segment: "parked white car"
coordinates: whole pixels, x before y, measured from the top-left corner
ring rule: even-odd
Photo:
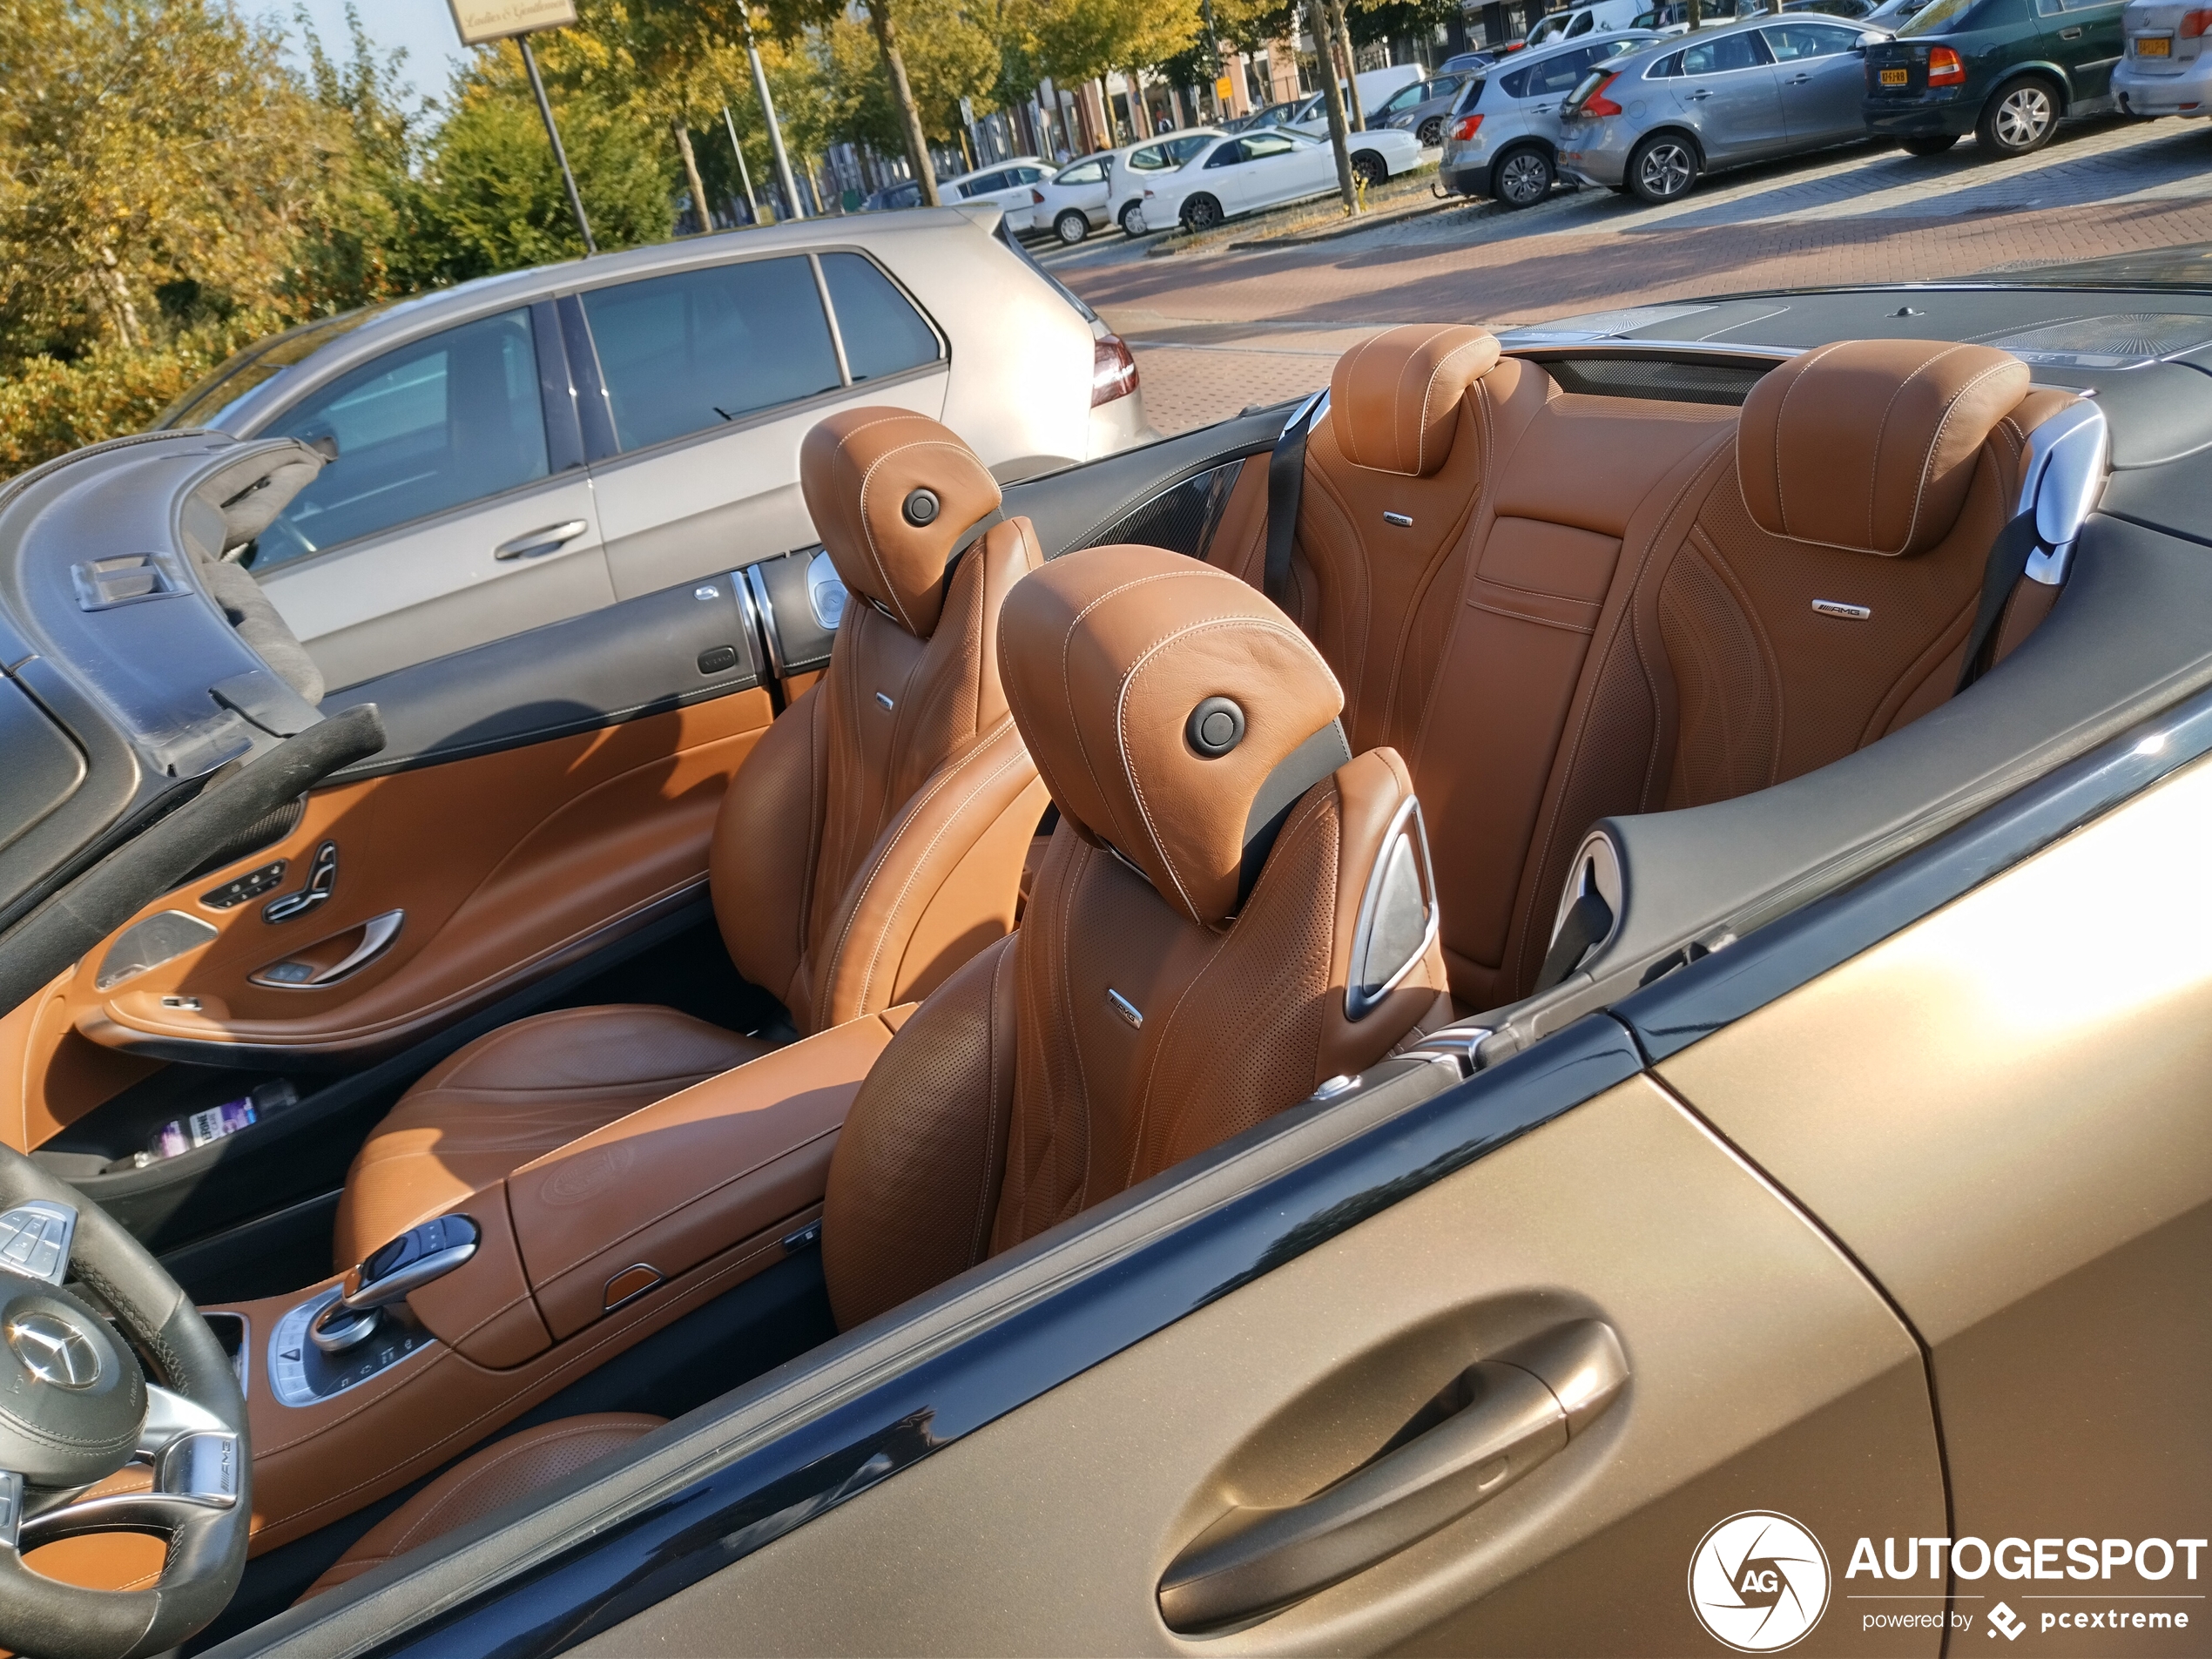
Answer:
[[[1642,0],[1595,0],[1592,3],[1557,10],[1542,17],[1527,33],[1526,46],[1531,50],[1553,42],[1571,40],[1590,33],[1601,34],[1633,27],[1642,9]]]
[[[1082,243],[1090,233],[1118,222],[1131,236],[1143,233],[1141,208],[1143,185],[1159,173],[1174,170],[1214,139],[1225,136],[1221,129],[1211,126],[1183,131],[1078,159],[1031,189],[1034,230],[1050,233],[1068,246]]]
[[[995,210],[970,205],[819,219],[685,239],[515,273],[311,323],[246,348],[163,414],[158,426],[213,428],[236,437],[299,437],[334,457],[253,541],[243,562],[334,688],[813,543],[818,539],[798,483],[800,440],[826,414],[857,405],[892,405],[939,418],[965,437],[1003,482],[1061,468],[1151,440],[1129,348],[1011,239],[994,233]]]
[[[942,181],[939,186],[940,202],[948,206],[956,201],[988,201],[998,206],[1002,212],[1008,233],[1019,233],[1033,229],[1034,206],[1032,195],[1035,186],[1056,176],[1053,165],[1033,155],[1016,158]]]
[[[1327,193],[1338,185],[1333,149],[1328,142],[1292,129],[1267,129],[1225,138],[1144,189],[1142,216],[1148,230],[1177,225],[1192,231],[1205,230],[1237,215]],[[1353,169],[1371,188],[1419,165],[1423,153],[1415,136],[1393,128],[1352,134],[1349,155]]]

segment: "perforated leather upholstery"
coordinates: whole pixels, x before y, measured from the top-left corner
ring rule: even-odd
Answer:
[[[1453,994],[1472,1009],[1498,1007],[1534,989],[1572,852],[1597,817],[1709,804],[1801,775],[1879,738],[1943,702],[1955,684],[1988,550],[2013,502],[2027,433],[2073,400],[2029,388],[2026,366],[1989,347],[1912,341],[1848,341],[1807,353],[1764,377],[1743,408],[1564,394],[1538,366],[1507,357],[1467,384],[1447,458],[1420,479],[1374,465],[1393,448],[1345,432],[1356,421],[1406,428],[1384,401],[1343,395],[1354,374],[1368,387],[1420,384],[1438,353],[1433,329],[1381,334],[1339,364],[1329,415],[1310,440],[1293,566],[1298,618],[1345,685],[1354,745],[1392,743],[1406,753],[1431,827]],[[1264,543],[1264,461],[1240,477],[1209,559],[1257,584]],[[2006,612],[1997,655],[2017,647],[2049,609],[2054,590],[2023,583]]]
[[[1032,527],[1020,517],[972,532],[1000,500],[991,475],[947,428],[905,410],[846,410],[819,424],[802,448],[802,484],[827,550],[852,594],[824,677],[780,715],[738,770],[716,818],[709,885],[724,941],[740,972],[783,1001],[801,1036],[919,999],[1014,925],[1024,858],[1047,799],[999,685],[996,621],[1008,590],[1042,559]],[[339,1268],[515,1168],[626,1113],[764,1051],[765,1045],[664,1009],[566,1009],[480,1038],[413,1089],[363,1146],[348,1177],[334,1246]],[[575,1054],[590,1049],[588,1082],[571,1077]],[[932,502],[920,524],[907,516],[919,490]],[[705,1068],[671,1055],[707,1055]]]
[[[1405,765],[1386,750],[1361,754],[1311,785],[1289,809],[1247,898],[1237,904],[1241,836],[1273,765],[1330,723],[1339,695],[1326,668],[1273,607],[1246,586],[1175,554],[1111,546],[1062,556],[1017,589],[1001,624],[1008,698],[1062,809],[1019,934],[970,963],[921,1007],[879,1059],[854,1103],[833,1160],[825,1216],[824,1264],[839,1323],[846,1328],[1282,1110],[1329,1076],[1368,1067],[1442,1008],[1443,965],[1433,942],[1365,1019],[1351,1019],[1345,1002],[1360,902],[1411,791]],[[1228,696],[1248,711],[1244,739],[1220,759],[1199,756],[1185,737],[1191,709],[1210,696]]]
[[[300,1596],[303,1602],[333,1589],[395,1557],[555,1483],[591,1462],[629,1446],[664,1422],[665,1419],[635,1413],[600,1413],[559,1420],[517,1433],[480,1450],[434,1480],[357,1541]]]

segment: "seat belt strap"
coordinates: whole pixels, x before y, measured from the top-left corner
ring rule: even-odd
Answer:
[[[1993,542],[1986,561],[1978,611],[1969,637],[1955,693],[1964,691],[1986,671],[1984,658],[1991,650],[2006,604],[2040,543],[2035,511],[2032,506],[2008,521]]]
[[[1330,395],[1325,388],[1303,402],[1289,419],[1273,447],[1269,462],[1266,552],[1263,585],[1266,597],[1279,606],[1286,604],[1297,520],[1301,500],[1305,454],[1311,429],[1327,411]]]

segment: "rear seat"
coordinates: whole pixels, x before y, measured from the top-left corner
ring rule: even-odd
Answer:
[[[1957,683],[1989,550],[2012,509],[2027,433],[2074,401],[2067,393],[2030,392],[2025,364],[1988,347],[1905,341],[1849,341],[1809,352],[1764,377],[1739,412],[1723,407],[1564,394],[1538,367],[1506,358],[1460,381],[1448,458],[1420,475],[1406,464],[1460,368],[1484,358],[1479,331],[1396,329],[1345,356],[1332,380],[1331,413],[1310,441],[1294,566],[1298,616],[1345,685],[1354,743],[1391,743],[1409,759],[1431,830],[1453,995],[1472,1010],[1498,1006],[1534,990],[1570,861],[1589,825],[1602,816],[1704,805],[1790,779],[1877,740],[1946,700]],[[1248,464],[1210,558],[1257,582],[1265,543],[1264,462]],[[1994,654],[2001,658],[2042,618],[2057,590],[2023,583],[2008,609]],[[1424,516],[1448,523],[1448,543],[1424,535]],[[1364,429],[1387,422],[1392,444],[1379,450]]]

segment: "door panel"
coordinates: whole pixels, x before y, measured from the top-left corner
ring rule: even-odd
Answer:
[[[607,728],[324,788],[309,796],[300,824],[283,840],[146,907],[138,918],[178,912],[212,931],[199,947],[105,987],[100,983],[113,943],[85,957],[67,992],[77,1030],[99,1044],[129,1051],[226,1064],[349,1062],[401,1045],[704,892],[711,825],[729,780],[772,718],[768,694],[756,688]],[[283,963],[332,968],[356,946],[361,930],[398,911],[401,923],[382,953],[328,986],[284,982]],[[298,894],[324,847],[334,848],[335,875],[327,900],[288,921],[266,920],[269,900]],[[270,891],[219,910],[205,896],[281,858],[287,868]]]
[[[1913,927],[1661,1064],[1667,1081],[1830,1225],[1896,1300],[1930,1346],[1961,1538],[2205,1538],[2212,1529],[2212,1427],[2202,1383],[2212,1366],[2212,1134],[2208,1134],[2205,1079],[2212,1074],[2212,893],[2171,876],[2195,863],[2212,810],[2212,766],[2201,763]],[[2212,1553],[2200,1550],[2194,1582],[2179,1558],[2166,1580],[2144,1581],[2130,1566],[2090,1581],[2006,1582],[1996,1573],[1957,1585],[1962,1611],[1986,1611],[2000,1595],[2036,1628],[2040,1649],[2084,1654],[2114,1651],[2109,1634],[2041,1627],[2041,1613],[2100,1608],[2190,1610],[2190,1630],[2128,1630],[2128,1652],[2202,1651],[2204,1602],[2115,1598],[2205,1595]]]
[[[1775,57],[1786,132],[1792,144],[1831,142],[1865,135],[1865,59],[1851,50],[1856,37],[1851,32],[1804,21],[1777,24],[1763,31]]]
[[[1708,158],[1721,162],[1759,153],[1779,145],[1784,138],[1784,125],[1774,66],[1753,60],[1764,55],[1756,30],[1684,48],[1683,74],[1669,84],[1681,108],[1695,123]]]
[[[1858,1534],[1940,1527],[1944,1507],[1932,1413],[1917,1348],[1880,1299],[1825,1238],[1654,1084],[1635,1078],[1241,1287],[579,1649],[593,1654],[718,1651],[738,1627],[752,1652],[1657,1652],[1710,1651],[1683,1587],[1705,1530],[1738,1510],[1777,1508],[1824,1540],[1838,1583],[1803,1652],[1936,1653],[1936,1631],[1869,1632],[1842,1610],[1840,1574]],[[1179,1637],[1163,1622],[1156,1589],[1171,1561],[1233,1505],[1296,1502],[1359,1465],[1468,1364],[1561,1323],[1595,1318],[1617,1332],[1631,1376],[1625,1393],[1545,1461],[1440,1531],[1274,1615],[1224,1635]]]

